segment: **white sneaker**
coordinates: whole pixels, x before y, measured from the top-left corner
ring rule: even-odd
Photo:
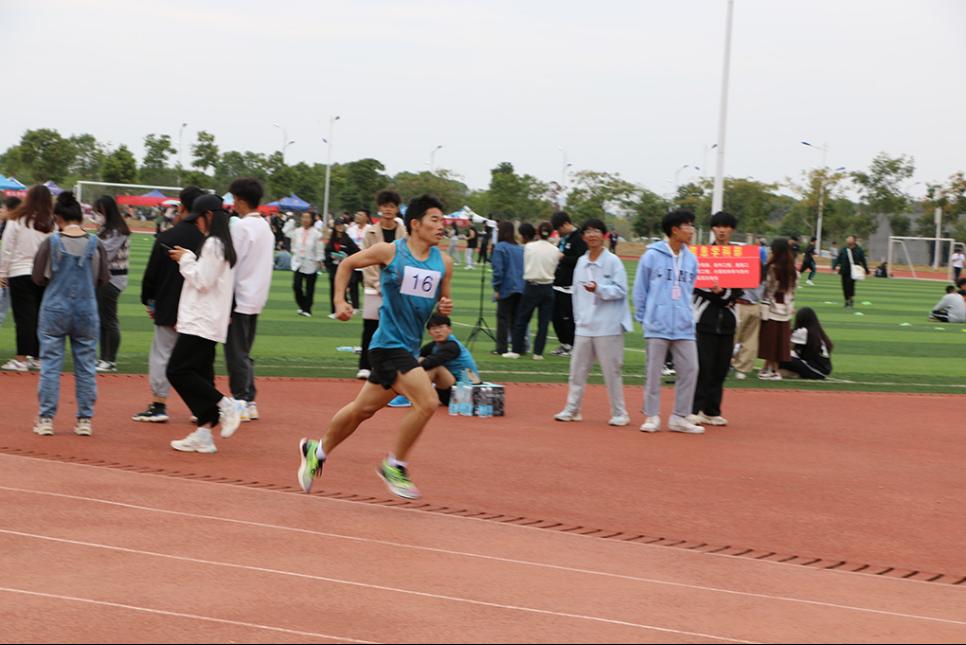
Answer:
[[[743,380],[747,379],[747,374],[743,372],[739,371],[736,370],[734,375],[737,380]]]
[[[31,370],[39,371],[41,367],[41,361],[36,358],[31,356],[27,356],[26,359],[27,367]]]
[[[555,415],[554,418],[555,420],[563,422],[577,422],[582,421],[582,417],[579,413],[574,413],[564,410]]]
[[[94,369],[98,372],[115,372],[117,371],[115,363],[102,360],[98,360]]]
[[[515,359],[519,359],[520,358],[520,354],[512,351],[510,351],[503,354],[502,355],[503,358]]]
[[[694,424],[688,421],[688,419],[679,416],[673,415],[669,418],[668,428],[670,431],[691,434],[704,434],[704,428],[699,425]]]
[[[685,419],[690,423],[698,425],[726,426],[728,423],[727,419],[719,415],[717,416],[709,416],[700,411],[699,413],[690,415]]]
[[[621,427],[629,425],[630,421],[629,416],[617,416],[613,417],[608,421],[608,425],[613,426]]]
[[[758,377],[759,380],[782,380],[781,375],[771,370],[763,370],[759,372]]]
[[[12,358],[2,365],[0,369],[7,371],[21,372],[25,372],[29,371],[29,367],[27,361],[20,361],[15,358]]]
[[[77,418],[74,433],[79,436],[92,436],[92,422],[90,418]]]
[[[810,279],[806,281],[806,284],[809,286],[814,286],[814,282]]]
[[[367,369],[360,369],[356,375],[356,379],[362,380],[366,380],[371,376],[371,371]]]
[[[544,360],[544,356],[543,355],[535,354],[532,356],[533,360]]]
[[[170,444],[173,449],[183,452],[195,452],[207,454],[218,452],[209,431],[205,431],[206,429],[199,428],[183,439],[170,441]]]
[[[220,435],[224,438],[229,438],[235,433],[241,421],[240,412],[240,404],[232,398],[224,397],[218,402],[219,413]]]
[[[306,311],[302,311],[298,313],[300,314],[299,315],[310,318],[312,317],[312,314],[310,312]]]
[[[259,419],[259,415],[256,404],[253,400],[252,402],[248,402],[247,409],[247,414],[250,421],[254,421]]]
[[[641,425],[639,429],[642,432],[646,432],[651,433],[659,431],[661,428],[661,421],[659,416],[654,416],[650,417],[647,417],[644,424]]]
[[[42,436],[49,436],[54,435],[53,422],[52,418],[42,417],[39,416],[33,427],[33,432]]]
[[[661,375],[665,377],[668,376],[674,376],[676,375],[676,371],[675,369],[664,366],[661,371]]]
[[[328,315],[329,320],[330,319],[336,319],[337,317],[338,316],[334,313],[332,313]]]
[[[248,404],[246,401],[235,399],[236,406],[240,422],[248,422],[251,420],[248,411]]]

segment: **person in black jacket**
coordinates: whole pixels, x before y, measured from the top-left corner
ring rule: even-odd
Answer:
[[[324,250],[324,264],[329,276],[330,292],[330,313],[329,318],[335,319],[335,279],[338,266],[345,258],[360,251],[359,247],[346,232],[347,224],[345,220],[339,219],[335,221],[333,230]],[[354,309],[358,309],[357,299],[352,304]]]
[[[575,337],[575,324],[573,318],[572,291],[573,273],[579,258],[587,252],[587,246],[578,230],[573,224],[569,215],[564,210],[554,214],[550,221],[551,225],[558,233],[560,239],[558,247],[563,254],[555,272],[553,287],[554,295],[553,328],[560,344],[551,354],[558,356],[570,356]]]
[[[718,426],[727,425],[727,421],[721,414],[724,382],[728,372],[733,352],[735,332],[737,325],[736,302],[743,294],[742,289],[723,289],[716,284],[710,289],[694,289],[692,299],[696,322],[696,333],[699,372],[692,409],[693,414],[688,419],[691,423]],[[714,245],[728,246],[737,224],[737,218],[729,213],[720,210],[712,216],[710,225],[714,234]]]
[[[166,403],[171,387],[166,375],[167,366],[178,335],[175,329],[183,282],[178,263],[171,260],[167,251],[179,246],[197,254],[205,240],[204,236],[193,223],[180,221],[189,213],[196,198],[204,194],[200,187],[190,186],[183,189],[179,196],[180,203],[175,226],[157,235],[142,280],[141,301],[155,325],[153,340],[149,356],[149,377],[152,393],[152,401],[146,410],[133,415],[132,420],[146,422],[164,422],[168,420]]]
[[[863,249],[858,246],[854,235],[848,235],[846,247],[840,251],[832,266],[833,271],[838,267],[842,282],[845,308],[854,308],[855,282],[852,271],[853,264],[864,269],[865,274],[869,275],[869,271]]]
[[[816,252],[816,244],[817,238],[813,236],[805,250],[800,268],[800,275],[804,276],[807,270],[809,274],[805,283],[809,286],[814,286],[813,280],[817,271],[817,267],[815,259]]]

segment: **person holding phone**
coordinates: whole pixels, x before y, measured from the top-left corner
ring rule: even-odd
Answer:
[[[149,355],[149,377],[152,399],[146,409],[133,415],[132,420],[153,423],[166,422],[169,418],[166,403],[171,387],[166,375],[167,366],[177,338],[175,327],[184,279],[177,264],[170,259],[169,254],[176,246],[198,253],[204,241],[204,235],[193,223],[184,221],[196,199],[205,193],[197,186],[189,186],[180,191],[175,225],[157,236],[142,278],[141,291],[141,301],[154,324],[154,333]]]

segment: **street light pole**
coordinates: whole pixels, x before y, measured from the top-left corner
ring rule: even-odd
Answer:
[[[183,122],[180,127],[179,131],[178,166],[178,183],[181,184],[182,180],[181,174],[183,169],[183,133],[184,129],[188,124],[185,122]]]
[[[339,120],[340,116],[336,115],[329,118],[329,134],[328,139],[323,139],[328,145],[324,192],[323,213],[323,221],[328,222],[329,199],[330,189],[330,182],[332,159],[332,149],[334,129],[334,125],[335,121]]]
[[[287,146],[291,143],[294,143],[294,141],[289,141],[287,135],[286,129],[277,123],[273,123],[274,127],[279,128],[281,132],[282,136],[282,144],[281,148],[282,158],[282,163],[285,164],[285,155]]]
[[[690,167],[690,164],[684,164],[674,172],[674,196],[676,197],[678,193],[679,183],[679,176],[682,171]]]
[[[433,149],[430,154],[430,160],[429,165],[431,174],[435,174],[435,155],[437,151],[444,147],[440,144]]]
[[[704,150],[702,171],[704,174],[704,176],[708,176],[707,174],[709,169],[708,162],[708,154],[711,150],[716,149],[718,144],[716,143],[709,146],[704,146]]]
[[[822,165],[821,174],[819,180],[818,205],[816,227],[816,252],[821,258],[822,231],[823,225],[824,188],[826,168],[827,166],[827,157],[828,145],[817,146],[805,141],[801,141],[803,145],[817,149],[822,151]]]
[[[721,211],[723,207],[725,149],[730,62],[730,55],[732,31],[734,0],[728,0],[727,9],[725,48],[723,67],[722,85],[720,103],[716,172],[712,200],[712,214]]]

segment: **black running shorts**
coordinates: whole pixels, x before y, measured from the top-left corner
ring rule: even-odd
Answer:
[[[417,359],[407,350],[395,348],[390,349],[380,348],[370,348],[369,352],[370,370],[369,382],[380,385],[386,390],[390,390],[395,382],[399,373],[404,374],[419,366]]]

